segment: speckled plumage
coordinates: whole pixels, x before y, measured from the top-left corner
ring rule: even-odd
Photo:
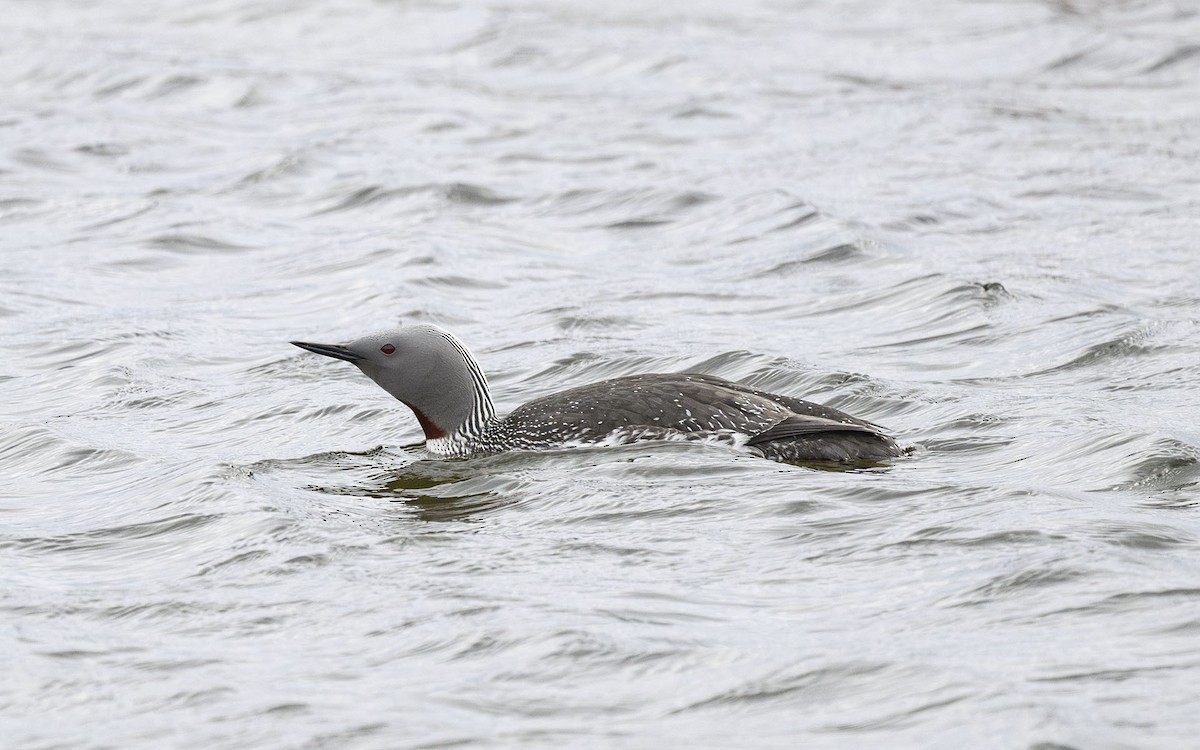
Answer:
[[[485,377],[468,350],[452,335],[433,326],[416,326],[372,335],[343,346],[292,342],[310,351],[350,361],[415,412],[425,431],[429,450],[448,456],[481,456],[516,450],[544,450],[591,444],[619,444],[645,440],[692,440],[732,445],[775,460],[851,462],[876,461],[900,455],[898,445],[874,425],[827,406],[768,392],[706,374],[649,374],[620,377],[566,390],[530,401],[503,418],[496,418]]]
[[[514,450],[550,449],[575,444],[631,442],[652,439],[679,439],[714,442],[742,446],[771,459],[831,461],[876,460],[899,455],[898,446],[873,425],[832,408],[794,398],[773,394],[710,375],[686,373],[635,375],[597,382],[536,399],[516,408],[508,417],[492,421],[472,442],[471,454],[486,454]]]

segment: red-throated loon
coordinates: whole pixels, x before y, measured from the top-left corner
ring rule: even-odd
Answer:
[[[656,439],[680,439],[728,443],[774,460],[850,462],[876,461],[901,455],[900,447],[877,426],[835,409],[788,396],[777,395],[714,376],[694,373],[630,375],[577,387],[530,401],[503,418],[496,417],[486,377],[472,355],[454,335],[432,325],[411,325],[373,334],[343,345],[290,342],[308,351],[350,362],[414,412],[425,434],[427,448],[434,453],[455,457],[490,455],[515,450],[545,450],[585,444],[617,444]]]

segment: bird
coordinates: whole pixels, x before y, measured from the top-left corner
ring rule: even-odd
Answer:
[[[411,409],[424,432],[426,448],[435,455],[451,458],[469,458],[515,451],[541,451],[589,445],[617,445],[649,440],[682,440],[723,444],[765,458],[786,462],[876,463],[901,455],[901,448],[879,426],[826,406],[702,373],[654,373],[623,376],[576,387],[531,400],[498,419],[486,376],[473,355],[455,335],[434,325],[416,324],[377,332],[340,345],[290,341],[306,351],[351,363],[383,389]]]

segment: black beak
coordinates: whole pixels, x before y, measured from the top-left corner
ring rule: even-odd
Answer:
[[[355,362],[363,358],[345,347],[340,345],[334,345],[310,343],[295,341],[289,343],[314,353],[350,362]]]

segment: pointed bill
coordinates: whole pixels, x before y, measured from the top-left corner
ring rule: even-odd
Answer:
[[[292,340],[291,344],[314,353],[350,362],[354,362],[363,358],[344,346],[293,341]]]

